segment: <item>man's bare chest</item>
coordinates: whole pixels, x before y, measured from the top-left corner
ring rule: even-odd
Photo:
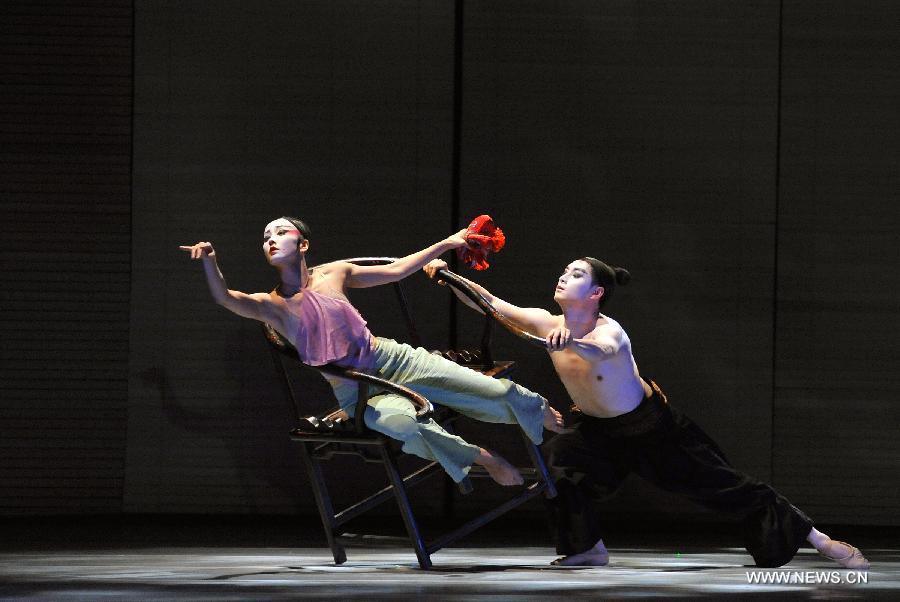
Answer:
[[[573,383],[587,384],[596,380],[600,375],[598,368],[579,356],[574,351],[568,350],[564,350],[557,352],[551,353],[550,356],[557,373],[564,382]]]

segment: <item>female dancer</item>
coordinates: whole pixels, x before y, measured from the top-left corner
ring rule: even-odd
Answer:
[[[202,262],[210,291],[216,303],[239,315],[268,323],[294,345],[303,361],[313,366],[331,363],[373,374],[410,388],[440,404],[480,421],[519,424],[534,443],[541,443],[544,427],[556,432],[562,431],[562,418],[544,398],[508,380],[491,378],[432,354],[385,338],[373,337],[357,310],[351,305],[344,292],[349,288],[367,288],[404,279],[444,252],[467,245],[462,231],[386,266],[360,266],[345,262],[333,262],[308,270],[306,258],[310,245],[308,226],[299,219],[283,217],[268,223],[263,234],[263,251],[269,263],[278,270],[281,282],[272,292],[248,294],[228,288],[217,264],[215,251],[209,241],[179,248]],[[524,482],[518,471],[502,457],[449,433],[432,420],[417,421],[414,405],[402,396],[386,393],[371,397],[363,420],[370,428],[403,442],[403,451],[438,462],[457,483],[463,479],[473,463],[482,465],[496,482],[503,485],[516,485]],[[346,381],[330,378],[341,407],[353,416],[356,388]]]
[[[732,467],[716,443],[688,418],[670,406],[661,389],[651,380],[640,377],[629,338],[619,323],[599,311],[612,296],[616,286],[628,283],[630,273],[588,256],[571,262],[557,280],[554,297],[562,312],[559,316],[538,308],[520,308],[498,298],[477,284],[469,283],[509,319],[528,332],[545,339],[555,369],[575,404],[579,421],[573,432],[560,435],[547,444],[559,495],[551,501],[556,526],[557,552],[565,556],[552,563],[565,566],[606,565],[610,557],[603,541],[604,526],[591,500],[613,495],[628,474],[633,472],[664,489],[682,495],[716,511],[731,514],[743,522],[746,547],[759,567],[778,567],[790,561],[805,540],[825,556],[848,568],[865,569],[870,565],[857,548],[819,532],[808,517],[767,484],[758,481]],[[424,270],[432,277],[447,265],[439,259],[428,264]],[[461,301],[478,310],[472,302],[460,294]]]

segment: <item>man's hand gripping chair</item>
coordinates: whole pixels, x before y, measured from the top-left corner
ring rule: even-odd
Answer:
[[[297,415],[299,427],[290,432],[291,439],[300,444],[301,457],[307,471],[328,542],[337,565],[346,562],[345,546],[360,541],[359,536],[341,536],[338,529],[345,523],[393,497],[397,502],[408,536],[421,568],[428,569],[432,565],[430,555],[541,493],[550,498],[555,497],[556,490],[537,446],[520,430],[534,468],[519,470],[527,480],[524,488],[514,497],[457,528],[428,542],[424,540],[409,501],[408,490],[428,477],[444,472],[435,461],[407,475],[401,475],[397,462],[397,442],[369,429],[362,420],[351,419],[340,409],[318,416],[307,416],[289,377],[288,365],[301,361],[296,350],[268,324],[263,324],[265,334],[272,347],[276,365]],[[321,464],[337,454],[353,454],[384,466],[389,483],[386,487],[338,512],[334,508]],[[544,340],[523,331],[509,321],[453,272],[442,270],[437,277],[467,296],[483,310],[485,319],[480,351],[447,351],[442,354],[449,359],[493,377],[505,376],[513,369],[514,361],[493,361],[490,350],[492,325],[496,321],[518,336],[537,346],[545,346]],[[363,416],[371,389],[389,391],[406,397],[415,405],[419,418],[432,417],[451,433],[452,423],[460,415],[445,408],[435,408],[428,399],[408,388],[368,374],[328,364],[316,369],[356,381],[359,387],[355,415]],[[419,346],[419,340],[402,286],[399,282],[394,285],[409,332],[411,345]],[[472,466],[467,478],[458,485],[464,495],[473,491],[469,477],[488,476],[481,466]],[[357,258],[347,260],[360,265],[390,264],[394,258]]]

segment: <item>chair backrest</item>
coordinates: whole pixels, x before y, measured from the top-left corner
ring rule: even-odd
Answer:
[[[406,324],[409,336],[409,343],[414,347],[418,347],[422,346],[422,342],[415,325],[411,312],[406,294],[401,281],[398,281],[393,284],[398,300],[400,308]],[[390,257],[359,257],[342,260],[357,265],[386,265],[394,262],[398,258]]]
[[[295,414],[295,418],[298,422],[309,414],[309,409],[301,406],[300,399],[294,386],[294,380],[290,375],[290,366],[298,367],[302,370],[305,365],[301,360],[297,351],[290,342],[285,339],[274,327],[267,323],[261,323],[262,330],[270,346],[276,369],[279,373],[285,396],[290,401]]]
[[[482,334],[481,362],[486,367],[494,364],[490,351],[493,322],[497,322],[513,334],[530,344],[539,347],[546,348],[546,341],[540,337],[534,335],[524,330],[510,320],[490,304],[485,297],[472,288],[466,281],[453,272],[446,270],[440,270],[437,276],[448,285],[458,290],[476,304],[485,313],[485,321]]]
[[[288,357],[300,361],[299,355],[297,351],[289,341],[284,337],[273,327],[267,323],[262,323],[263,331],[268,341],[274,349]]]

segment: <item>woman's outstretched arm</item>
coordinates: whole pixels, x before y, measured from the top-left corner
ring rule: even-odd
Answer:
[[[345,286],[352,288],[366,288],[398,281],[418,271],[427,263],[447,251],[465,246],[466,242],[463,236],[466,230],[461,230],[445,239],[415,253],[403,257],[390,264],[374,266],[359,266],[347,263],[339,265],[346,270]]]
[[[194,245],[180,246],[179,248],[190,253],[193,260],[201,260],[203,266],[210,292],[215,302],[236,314],[245,317],[262,321],[271,321],[274,317],[270,295],[263,293],[250,294],[228,289],[224,278],[217,264],[215,250],[210,242],[200,242]]]

